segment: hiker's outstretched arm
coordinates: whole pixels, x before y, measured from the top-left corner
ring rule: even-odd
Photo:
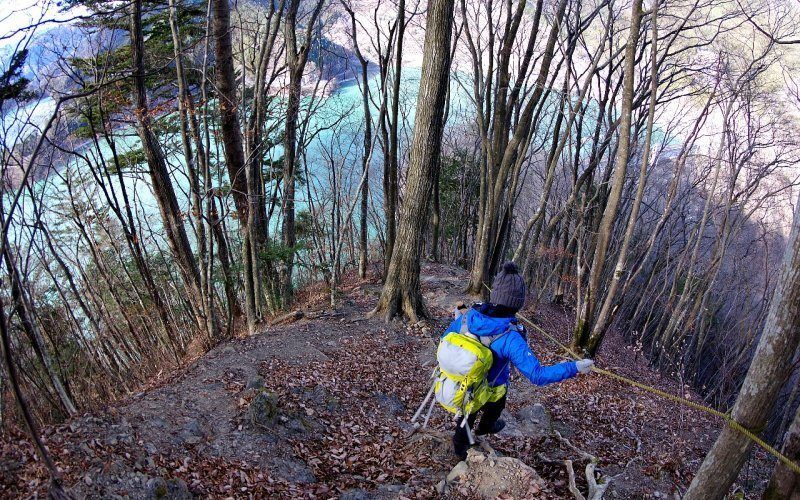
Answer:
[[[502,342],[498,350],[514,364],[521,373],[535,385],[544,385],[564,380],[575,376],[578,372],[575,362],[570,361],[548,366],[543,366],[520,335],[515,331],[498,340]]]

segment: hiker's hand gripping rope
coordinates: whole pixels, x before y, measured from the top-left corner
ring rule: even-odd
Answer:
[[[518,318],[554,343],[576,360],[580,372],[584,373],[581,369],[582,362],[585,370],[588,364],[588,370],[614,379],[625,384],[632,386],[659,396],[674,402],[723,419],[729,427],[742,434],[767,452],[775,457],[796,473],[800,475],[800,465],[789,458],[767,443],[752,431],[738,422],[729,414],[661,390],[608,370],[596,366],[593,360],[584,359],[573,350],[567,346],[523,315],[518,313]],[[491,291],[490,287],[484,283],[484,287]]]
[[[582,374],[587,374],[591,372],[594,365],[594,361],[590,359],[581,359],[576,361],[576,365],[579,373]]]

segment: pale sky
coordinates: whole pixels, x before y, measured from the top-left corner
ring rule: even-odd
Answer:
[[[30,31],[14,33],[15,31],[26,28],[38,22],[45,22],[36,29],[36,33],[42,33],[53,27],[58,26],[59,21],[68,21],[86,12],[85,8],[81,7],[71,9],[67,12],[60,12],[56,0],[5,0],[0,2],[0,47],[19,42],[26,34],[30,36]]]

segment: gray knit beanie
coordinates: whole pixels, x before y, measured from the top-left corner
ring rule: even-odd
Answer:
[[[506,306],[513,309],[518,310],[524,306],[526,293],[526,287],[523,279],[518,273],[518,267],[511,261],[504,263],[501,271],[495,277],[492,286],[492,290],[490,296],[490,302],[499,305]]]

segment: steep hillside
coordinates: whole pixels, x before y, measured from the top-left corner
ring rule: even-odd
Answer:
[[[423,287],[436,321],[412,325],[365,318],[380,289],[377,280],[363,283],[352,280],[343,288],[342,307],[334,311],[324,308],[325,294],[307,290],[302,319],[292,315],[285,323],[266,327],[257,335],[224,343],[175,374],[166,374],[155,387],[130,397],[123,403],[45,430],[46,440],[75,496],[94,498],[263,498],[268,496],[322,498],[427,498],[441,495],[442,481],[458,461],[450,452],[450,419],[444,411],[436,408],[428,428],[409,437],[409,421],[427,389],[436,338],[442,330],[452,303],[461,300],[466,277],[461,269],[429,265],[424,267]],[[564,460],[574,460],[580,490],[587,491],[583,472],[589,454],[598,458],[598,472],[612,480],[606,498],[666,498],[684,490],[721,423],[597,375],[581,377],[551,387],[533,387],[515,375],[506,414],[509,425],[503,432],[485,441],[501,455],[518,458],[543,478],[530,493],[543,498],[571,498]],[[47,480],[22,432],[3,439],[0,460],[0,497],[43,495]],[[597,362],[665,390],[693,397],[675,383],[649,370],[642,356],[613,336]],[[541,327],[565,340],[572,313],[553,306],[541,306],[531,316]],[[769,463],[757,457],[740,477],[739,485],[749,496],[761,489]],[[465,475],[447,488],[448,497],[475,497],[483,492],[473,476]],[[551,343],[532,332],[529,341],[544,363],[559,360]]]

